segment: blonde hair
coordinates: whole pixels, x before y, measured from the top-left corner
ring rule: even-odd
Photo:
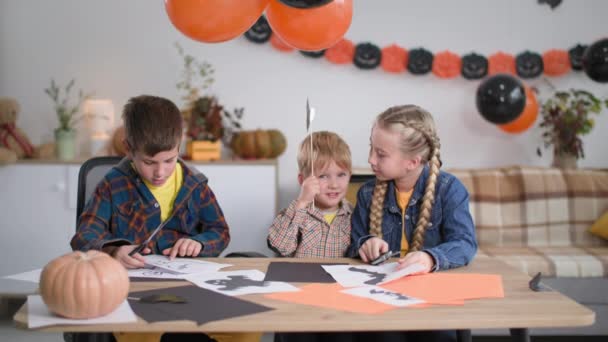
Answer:
[[[399,147],[402,153],[406,155],[420,156],[422,163],[428,163],[430,171],[426,182],[421,209],[411,245],[410,251],[417,251],[421,249],[423,244],[425,231],[429,225],[434,198],[436,183],[441,164],[440,157],[440,142],[436,132],[435,125],[431,114],[418,106],[408,105],[391,107],[376,117],[375,126],[399,133],[401,137]],[[383,209],[388,183],[384,181],[377,181],[374,189],[370,211],[370,234],[382,238],[382,225]]]
[[[311,157],[313,161],[315,170],[322,170],[333,161],[341,168],[346,169],[350,173],[352,169],[351,153],[348,145],[340,136],[335,133],[327,131],[321,131],[319,132],[314,132],[307,136],[300,144],[297,159],[299,172],[306,177],[312,174],[311,165]],[[311,151],[311,134],[313,138],[312,154]]]

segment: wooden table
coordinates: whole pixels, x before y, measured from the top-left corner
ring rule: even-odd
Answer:
[[[472,329],[509,328],[516,339],[528,341],[527,328],[556,327],[574,327],[592,325],[595,319],[594,312],[557,292],[534,292],[529,289],[528,284],[530,277],[497,260],[490,258],[477,258],[470,266],[446,272],[498,274],[502,275],[505,294],[504,299],[484,299],[467,301],[464,306],[435,305],[428,308],[401,308],[374,315],[352,313],[267,299],[262,295],[249,295],[238,297],[273,308],[276,310],[245,316],[211,322],[198,326],[193,321],[182,321],[160,322],[150,324],[142,320],[133,323],[105,325],[61,326],[44,327],[41,331],[73,331],[102,332],[113,331],[147,333],[170,332],[188,332],[201,331],[209,333],[220,332],[300,332],[323,331],[375,331],[438,330],[451,329],[465,331]],[[324,262],[320,260],[306,259],[242,258],[205,258],[206,261],[229,263],[236,265],[225,270],[257,269],[265,272],[269,262],[276,261],[287,262]],[[131,291],[137,291],[164,287],[183,286],[185,282],[131,282]],[[17,327],[27,329],[27,309],[24,304],[14,317]],[[331,259],[332,262],[359,262],[351,259]]]

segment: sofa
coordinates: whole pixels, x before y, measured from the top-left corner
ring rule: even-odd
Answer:
[[[596,322],[593,326],[577,328],[531,329],[531,335],[555,336],[559,335],[576,336],[608,336],[608,241],[589,233],[589,228],[603,215],[608,212],[608,170],[591,170],[587,169],[567,170],[540,167],[512,166],[499,168],[477,169],[446,169],[459,178],[470,193],[470,210],[475,223],[479,248],[476,258],[496,258],[534,277],[540,271],[542,284],[559,291],[596,312]],[[366,170],[355,170],[348,193],[348,199],[353,199],[358,186],[372,176]],[[473,332],[474,336],[483,335],[506,335],[509,331],[494,331],[482,330]]]

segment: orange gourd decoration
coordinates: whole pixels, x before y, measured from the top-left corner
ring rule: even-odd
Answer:
[[[201,42],[212,43],[216,43],[226,41],[234,38],[242,34],[252,26],[262,14],[268,4],[269,0],[165,0],[165,9],[173,25],[181,32],[190,38]]]
[[[440,78],[448,79],[450,78],[454,78],[460,75],[461,69],[461,57],[449,51],[445,51],[438,53],[434,56],[432,70],[433,74]]]
[[[64,317],[76,319],[88,319],[103,316],[112,312],[126,299],[129,289],[129,280],[127,271],[121,264],[106,253],[95,251],[83,252],[77,251],[59,257],[48,263],[43,269],[40,279],[40,290],[43,301],[51,312]]]
[[[352,19],[353,9],[352,0],[334,0],[327,4],[318,7],[310,8],[297,8],[289,6],[279,0],[271,0],[266,10],[266,18],[274,33],[278,34],[285,43],[297,49],[307,51],[319,51],[331,47],[342,38],[350,26]]]
[[[516,66],[515,59],[512,55],[505,53],[501,52],[497,52],[489,57],[488,60],[489,67],[488,68],[488,75],[493,75],[503,73],[512,75],[516,75]]]
[[[544,53],[542,57],[544,66],[544,71],[546,75],[553,76],[559,76],[563,75],[567,73],[571,70],[571,65],[569,57],[568,51],[564,50],[560,50],[554,49],[555,50],[550,50]]]
[[[404,72],[408,61],[408,52],[403,48],[395,44],[382,48],[381,52],[382,56],[381,61],[381,66],[384,71],[391,73],[399,73]]]
[[[539,110],[539,108],[535,93],[531,89],[530,87],[525,87],[526,100],[524,109],[520,115],[513,121],[509,123],[498,126],[502,131],[513,134],[522,132],[528,129],[533,125],[537,118]]]
[[[235,155],[247,159],[255,159],[276,158],[282,154],[285,151],[287,142],[283,134],[279,131],[275,129],[267,130],[258,129],[253,131],[242,131],[235,134],[230,145]]]
[[[271,35],[270,42],[273,47],[279,51],[284,52],[290,52],[294,50],[294,48],[289,45],[286,44],[277,34],[273,33]]]

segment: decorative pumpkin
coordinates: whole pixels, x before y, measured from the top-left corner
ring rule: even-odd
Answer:
[[[235,155],[247,159],[276,158],[282,154],[286,148],[286,140],[283,134],[279,131],[275,129],[267,130],[258,129],[253,131],[242,131],[235,134],[231,142],[231,147]]]
[[[59,257],[48,263],[43,269],[40,279],[40,290],[42,298],[49,310],[60,316],[76,319],[88,319],[103,316],[112,312],[126,299],[129,289],[129,280],[127,271],[121,264],[106,253],[95,251],[83,252],[77,251]]]

